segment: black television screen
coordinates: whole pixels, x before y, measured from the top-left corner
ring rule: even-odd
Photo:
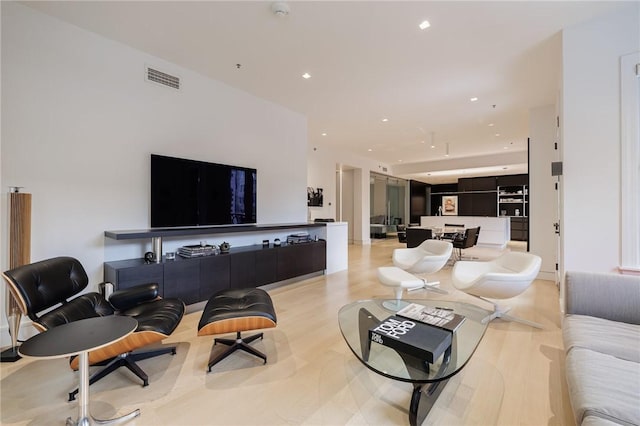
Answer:
[[[151,227],[209,226],[214,225],[256,224],[256,191],[257,173],[255,169],[183,159],[151,154]]]

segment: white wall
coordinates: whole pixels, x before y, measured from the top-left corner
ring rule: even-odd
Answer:
[[[94,284],[102,279],[103,261],[140,255],[145,249],[139,241],[132,250],[131,245],[105,241],[104,230],[148,228],[149,224],[150,153],[154,153],[257,168],[258,172],[258,223],[306,222],[307,144],[307,124],[304,116],[162,60],[49,17],[17,3],[2,2],[2,231],[2,271],[7,267],[7,186],[22,186],[33,195],[32,236],[32,261],[60,255],[75,256],[82,262]],[[144,81],[145,63],[181,77],[183,89],[177,91]],[[3,302],[0,317],[6,323]]]
[[[354,213],[354,175],[353,170],[342,170],[342,218],[341,220],[349,223],[353,223]],[[349,225],[348,234],[348,239],[349,243],[353,243],[354,239],[354,234],[353,227]]]
[[[336,163],[334,157],[329,150],[315,146],[309,146],[307,154],[307,178],[308,186],[315,188],[323,188],[323,207],[309,207],[309,219],[312,221],[317,218],[330,218],[337,219],[336,212],[336,186],[335,179]]]
[[[352,171],[352,189],[353,221],[349,223],[349,233],[351,242],[351,234],[354,244],[370,244],[369,224],[370,216],[370,196],[369,179],[371,170],[382,174],[384,169],[390,170],[390,166],[332,147],[324,146],[320,144],[310,144],[307,154],[308,168],[308,178],[309,186],[320,187],[329,189],[329,193],[325,192],[323,208],[311,208],[311,219],[322,217],[336,218],[335,204],[336,190],[336,175],[335,170],[344,168]],[[343,204],[345,195],[343,191]]]
[[[556,109],[554,105],[550,105],[531,109],[529,115],[530,142],[529,147],[529,231],[530,251],[542,257],[542,262],[539,277],[550,280],[556,280],[556,273],[555,266],[557,259],[558,241],[553,224],[558,218],[558,193],[555,189],[556,178],[551,175],[551,162],[558,161],[559,153],[554,147],[556,141]]]
[[[566,270],[577,270],[608,272],[616,271],[620,263],[620,219],[621,215],[620,206],[620,56],[640,50],[640,3],[628,2],[618,12],[566,29],[563,33],[563,75],[561,129],[562,133],[563,183],[562,200],[563,206],[562,235],[564,266]]]

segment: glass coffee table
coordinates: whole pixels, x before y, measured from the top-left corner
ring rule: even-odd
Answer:
[[[453,334],[451,347],[431,364],[426,364],[424,360],[369,341],[368,329],[395,313],[395,311],[387,308],[396,305],[396,300],[373,299],[354,302],[341,308],[338,315],[339,324],[343,337],[354,354],[365,366],[378,374],[395,380],[412,383],[414,388],[409,409],[409,418],[411,426],[422,424],[449,379],[461,371],[470,359],[487,329],[487,324],[483,324],[482,320],[489,312],[476,306],[464,303],[432,300],[401,300],[402,304],[417,303],[425,306],[443,308],[465,316],[465,320]]]

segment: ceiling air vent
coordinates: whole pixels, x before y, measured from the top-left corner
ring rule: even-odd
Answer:
[[[146,67],[146,80],[179,90],[180,88],[180,78],[166,73],[162,72],[150,67]]]

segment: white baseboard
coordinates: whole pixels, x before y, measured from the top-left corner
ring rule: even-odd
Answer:
[[[537,276],[536,278],[542,280],[546,280],[555,282],[556,280],[556,276],[555,272],[550,272],[540,271]]]

